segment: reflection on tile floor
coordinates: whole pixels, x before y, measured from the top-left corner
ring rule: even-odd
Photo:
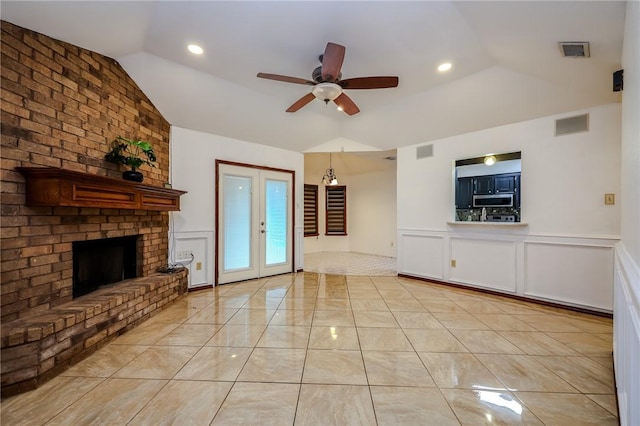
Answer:
[[[343,275],[368,276],[397,276],[397,260],[393,257],[379,256],[353,252],[316,252],[314,253],[305,253],[304,258],[304,269],[308,272],[325,273]]]
[[[533,424],[538,425],[617,424],[611,355],[612,320],[471,291],[397,277],[328,275],[307,272],[261,279],[189,293],[146,323],[118,338],[66,372],[35,390],[1,402],[2,425],[87,424],[116,425],[185,424],[204,425],[252,424],[299,425],[424,425]]]

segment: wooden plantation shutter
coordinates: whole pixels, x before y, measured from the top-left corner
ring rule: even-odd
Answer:
[[[314,185],[304,184],[304,236],[319,236],[318,221],[318,186]]]
[[[326,231],[325,235],[347,235],[346,220],[346,186],[326,186]]]

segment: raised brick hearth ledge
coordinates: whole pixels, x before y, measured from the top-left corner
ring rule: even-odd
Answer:
[[[113,338],[133,328],[165,307],[187,291],[187,269],[169,274],[155,274],[145,277],[130,279],[96,291],[40,313],[2,324],[1,330],[2,386],[2,397],[8,396],[33,389],[84,358]]]

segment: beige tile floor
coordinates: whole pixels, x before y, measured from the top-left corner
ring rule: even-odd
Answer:
[[[1,402],[2,425],[293,425],[449,425],[512,424],[551,425],[617,424],[611,353],[612,320],[450,287],[397,277],[327,275],[307,272],[268,278],[189,293],[167,309],[36,390]]]

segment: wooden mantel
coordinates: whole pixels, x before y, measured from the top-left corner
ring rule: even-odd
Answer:
[[[17,167],[16,169],[26,177],[26,206],[54,206],[89,207],[167,211],[180,211],[180,198],[186,191],[164,188],[108,177],[50,167]]]

